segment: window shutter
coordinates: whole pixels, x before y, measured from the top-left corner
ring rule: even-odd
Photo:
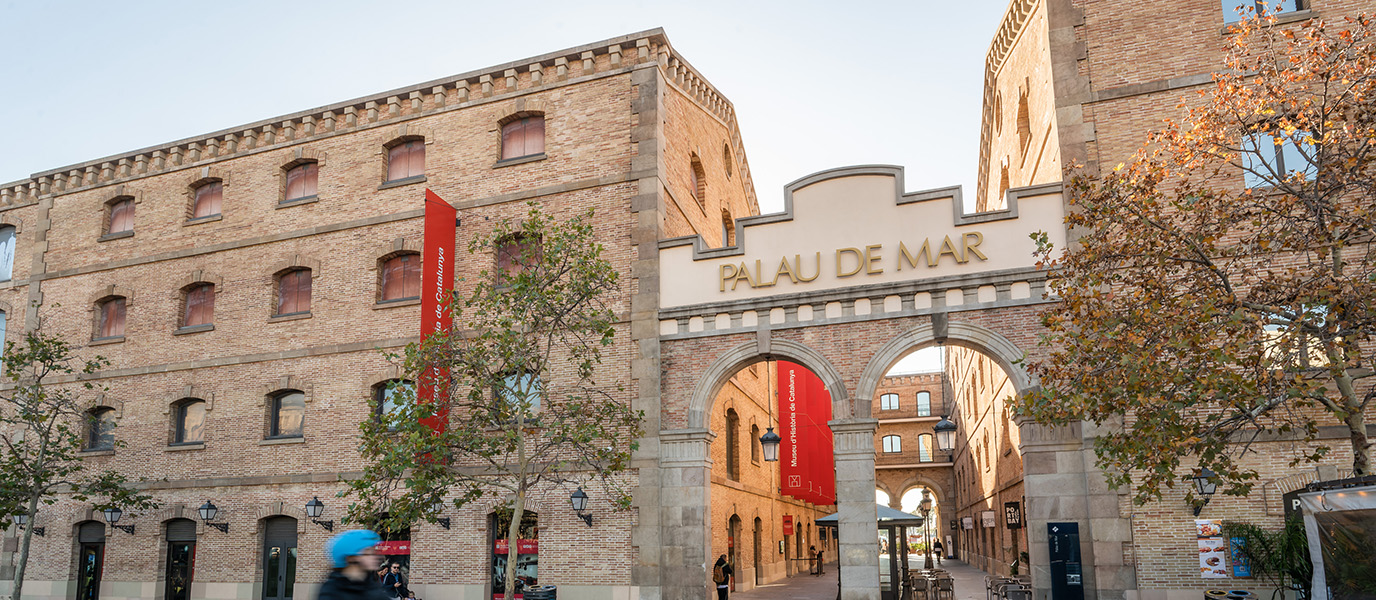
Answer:
[[[188,291],[186,298],[186,312],[183,326],[192,326],[211,323],[213,318],[214,296],[214,284],[203,284]]]
[[[108,233],[119,233],[133,230],[134,202],[130,199],[125,199],[111,205],[110,210]]]
[[[104,302],[101,306],[101,325],[99,337],[111,337],[122,336],[124,332],[126,302],[125,298],[113,298]]]
[[[196,189],[195,203],[193,211],[193,218],[198,218],[216,215],[221,213],[222,190],[223,186],[221,182],[216,181],[203,185]]]
[[[167,523],[166,530],[166,540],[170,542],[196,542],[196,527],[195,522],[189,519],[175,519]]]
[[[265,526],[265,545],[269,547],[295,547],[297,543],[297,519],[282,516],[268,519]]]

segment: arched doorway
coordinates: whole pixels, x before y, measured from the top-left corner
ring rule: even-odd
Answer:
[[[164,600],[190,600],[191,596],[197,535],[196,522],[189,519],[173,519],[165,522],[166,558],[164,576]]]
[[[97,521],[86,521],[77,525],[78,554],[77,559],[77,600],[99,600],[100,590],[103,568],[106,525]]]
[[[762,563],[762,523],[760,518],[756,517],[753,522],[752,539],[752,565],[754,572],[754,582],[757,586],[763,583]]]
[[[294,598],[297,560],[297,533],[298,521],[292,517],[280,516],[263,520],[263,600],[290,600]]]
[[[740,565],[740,547],[743,542],[741,538],[741,518],[737,515],[733,514],[730,518],[727,525],[728,543],[728,560],[731,565]],[[731,591],[736,591],[738,577],[733,577],[730,582],[731,586]]]

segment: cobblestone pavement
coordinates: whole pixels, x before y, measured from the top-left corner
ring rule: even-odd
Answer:
[[[734,593],[730,597],[737,600],[834,600],[837,596],[837,571],[835,563],[829,563],[825,574],[819,577],[805,574],[792,577],[745,592]],[[985,573],[958,560],[946,560],[940,567],[949,571],[953,577],[956,600],[984,600],[986,596],[984,584]],[[920,566],[919,559],[914,562],[913,567]]]

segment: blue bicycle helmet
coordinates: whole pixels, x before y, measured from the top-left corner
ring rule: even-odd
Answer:
[[[346,531],[333,537],[326,545],[326,554],[335,568],[343,568],[347,566],[347,557],[360,555],[362,552],[379,544],[381,540],[377,533],[364,529]]]

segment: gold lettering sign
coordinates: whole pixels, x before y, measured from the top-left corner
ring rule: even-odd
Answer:
[[[721,292],[734,291],[743,283],[750,288],[764,288],[774,286],[783,280],[796,285],[816,280],[822,271],[822,251],[816,251],[810,264],[805,264],[801,254],[795,254],[791,260],[786,256],[780,258],[772,274],[764,271],[764,260],[744,261],[734,264],[726,263],[719,266],[719,288]],[[909,247],[904,240],[899,242],[898,253],[891,260],[895,270],[926,268],[936,268],[946,258],[958,265],[969,264],[972,258],[987,262],[988,258],[978,247],[985,241],[981,232],[967,232],[953,240],[948,234],[935,245],[930,238],[923,239],[920,245]],[[852,247],[835,249],[833,259],[836,278],[842,279],[860,275],[878,275],[885,272],[882,244],[871,244],[860,248]]]

